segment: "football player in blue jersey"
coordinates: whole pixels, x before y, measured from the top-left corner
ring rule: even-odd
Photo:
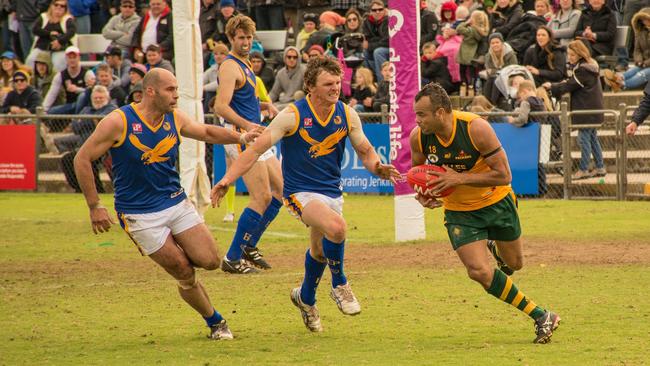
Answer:
[[[180,185],[179,175],[175,168],[181,136],[218,144],[250,142],[259,135],[260,130],[252,130],[243,134],[219,127],[194,122],[184,113],[176,108],[178,97],[178,86],[175,76],[167,70],[157,68],[148,72],[143,81],[144,95],[141,103],[127,105],[111,113],[101,120],[93,133],[79,150],[74,161],[75,171],[89,208],[92,228],[95,233],[108,231],[113,221],[106,208],[101,204],[94,181],[91,163],[110,150],[113,165],[115,196],[115,207],[121,225],[143,255],[147,255],[178,281],[178,291],[183,300],[203,316],[210,330],[210,339],[233,339],[232,334],[225,320],[213,307],[205,289],[197,279],[194,267],[213,270],[219,267],[220,259],[213,237]]]
[[[217,204],[225,194],[229,185],[253,167],[258,158],[274,144],[282,140],[282,171],[284,179],[283,199],[286,206],[311,229],[311,243],[305,257],[305,276],[301,287],[294,288],[291,292],[291,300],[300,311],[305,325],[310,331],[318,332],[322,330],[319,314],[316,304],[316,289],[326,266],[329,266],[332,277],[331,297],[344,315],[357,315],[362,309],[344,273],[344,251],[346,235],[346,223],[342,215],[341,162],[345,152],[345,142],[348,138],[363,164],[370,172],[382,178],[394,181],[402,176],[393,166],[382,162],[363,132],[359,116],[354,110],[339,100],[341,85],[341,67],[334,58],[312,59],[308,64],[304,79],[308,95],[285,109],[274,119],[264,132],[234,163],[213,189],[211,196],[213,205]]]

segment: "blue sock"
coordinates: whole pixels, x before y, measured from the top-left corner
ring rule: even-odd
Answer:
[[[315,304],[316,300],[315,298],[318,285],[327,263],[320,262],[316,260],[310,255],[310,251],[307,250],[305,258],[305,276],[301,288],[300,297],[303,303],[312,306]]]
[[[260,225],[258,231],[248,243],[247,245],[251,247],[255,247],[266,229],[275,218],[278,214],[280,209],[283,205],[281,201],[273,197],[269,205],[266,209],[260,221]]]
[[[248,244],[253,237],[255,232],[260,224],[261,215],[249,208],[245,208],[239,219],[236,231],[229,249],[226,255],[228,261],[236,261],[241,259],[243,246]]]
[[[345,241],[338,243],[330,241],[324,237],[322,243],[324,255],[327,259],[327,263],[330,269],[332,276],[332,287],[334,288],[339,285],[346,284],[347,280],[343,270],[344,250]]]
[[[202,317],[204,318],[206,322],[208,327],[210,327],[221,322],[224,318],[221,316],[222,315],[215,310],[217,309],[214,309],[214,312],[212,316],[208,317]]]

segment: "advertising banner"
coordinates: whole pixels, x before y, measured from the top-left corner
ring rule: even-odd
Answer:
[[[0,126],[0,190],[36,190],[36,125],[8,125],[6,126]]]

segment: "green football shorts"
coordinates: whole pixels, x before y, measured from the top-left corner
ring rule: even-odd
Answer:
[[[500,241],[512,241],[518,239],[521,234],[521,229],[517,209],[516,199],[513,194],[509,194],[495,204],[473,211],[457,211],[445,210],[445,223],[452,246],[456,250],[463,245],[477,241],[489,239]]]

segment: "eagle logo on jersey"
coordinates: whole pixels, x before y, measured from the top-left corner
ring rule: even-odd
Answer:
[[[312,145],[309,150],[310,156],[314,158],[327,155],[334,151],[336,146],[347,134],[346,128],[340,128],[335,132],[326,137],[322,142],[320,142],[314,139],[309,135],[308,131],[303,128],[299,129],[299,134],[303,139],[303,140]]]
[[[171,128],[171,126],[169,122],[167,121],[166,120],[163,124],[163,128],[165,131],[169,131]]]
[[[177,136],[173,134],[169,134],[158,143],[153,149],[141,143],[137,136],[130,134],[129,139],[132,145],[143,152],[141,159],[145,165],[149,165],[155,163],[169,161],[169,157],[162,156],[168,153],[171,148],[173,148],[177,141]]]

